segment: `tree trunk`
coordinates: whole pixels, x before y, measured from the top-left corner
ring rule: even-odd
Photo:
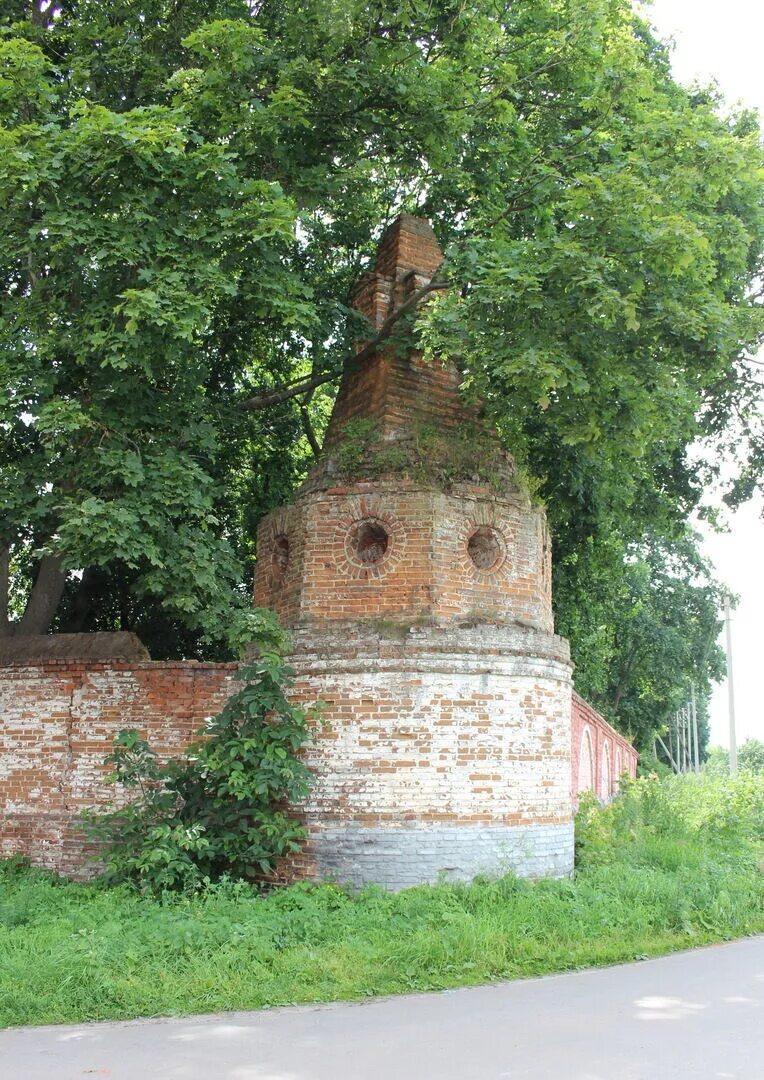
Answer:
[[[37,576],[16,632],[21,635],[29,635],[44,634],[48,632],[58,608],[66,581],[67,574],[61,567],[61,560],[59,556],[44,555],[41,561]]]
[[[66,622],[59,627],[62,633],[82,633],[91,630],[91,617],[99,590],[104,584],[106,576],[101,568],[87,567],[83,571],[81,579],[69,607]]]
[[[0,638],[9,636],[11,629],[8,619],[9,587],[9,572],[10,550],[8,547],[0,548]]]

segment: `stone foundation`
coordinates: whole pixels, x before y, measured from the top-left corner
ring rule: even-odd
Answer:
[[[512,826],[470,825],[448,826],[419,824],[370,828],[349,825],[342,828],[321,828],[311,843],[319,876],[360,887],[371,882],[393,891],[418,885],[443,881],[469,881],[479,875],[496,877],[511,873],[521,877],[533,878],[566,876],[572,871],[574,854],[573,824],[569,822],[560,824]]]

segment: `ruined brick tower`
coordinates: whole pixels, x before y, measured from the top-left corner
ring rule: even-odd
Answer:
[[[468,879],[478,873],[565,874],[573,868],[570,786],[571,671],[567,643],[553,634],[549,542],[544,512],[532,505],[490,426],[461,398],[457,368],[387,344],[345,371],[327,434],[323,455],[290,505],[267,516],[259,527],[255,603],[274,609],[291,631],[299,697],[324,702],[323,722],[307,755],[317,781],[303,812],[310,831],[303,870],[358,884],[372,881],[393,889],[446,877]],[[360,281],[355,304],[375,327],[434,275],[443,257],[428,222],[402,214],[384,234],[374,269]]]

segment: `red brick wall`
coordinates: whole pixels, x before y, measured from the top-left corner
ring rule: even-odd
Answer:
[[[116,796],[114,787],[104,783],[104,761],[120,728],[137,727],[159,753],[169,756],[182,752],[207,717],[218,711],[231,692],[231,681],[236,665],[187,662],[139,663],[53,661],[31,666],[14,664],[0,669],[0,857],[20,852],[32,858],[36,865],[80,875],[83,870],[83,837],[77,825],[77,814],[86,807],[103,804]]]
[[[311,704],[318,696],[328,703],[326,719],[308,753],[318,784],[305,810],[313,828],[348,818],[359,824],[400,818],[450,822],[546,823],[560,819],[562,805],[555,794],[566,782],[568,725],[562,683],[551,707],[547,700],[556,683],[545,681],[543,662],[516,661],[527,674],[517,676],[507,692],[500,671],[510,661],[485,634],[507,634],[507,630],[474,628],[470,648],[491,658],[481,669],[494,672],[493,693],[477,692],[469,681],[483,676],[460,674],[463,664],[428,642],[434,630],[417,631],[406,645],[394,638],[363,660],[356,642],[338,633],[325,639],[303,634],[297,696]],[[104,782],[104,761],[120,728],[137,727],[161,755],[180,755],[208,716],[218,711],[232,690],[236,665],[187,662],[137,663],[58,661],[0,668],[0,857],[22,852],[41,866],[82,877],[89,851],[76,821],[81,809],[113,801],[118,790]],[[624,770],[635,775],[637,756],[633,748],[578,696],[574,694],[571,753],[573,798],[579,790],[580,749],[585,730],[590,733],[595,751],[594,785],[600,791],[604,747],[608,744],[612,761],[610,792],[616,789],[616,755],[620,752]],[[410,667],[415,652],[423,655],[411,671],[397,670],[395,658],[399,653]],[[471,719],[452,726],[464,710]],[[510,729],[512,748],[502,740]],[[315,655],[306,650],[313,640]]]
[[[625,738],[613,729],[595,709],[574,692],[572,702],[571,791],[575,802],[583,790],[592,790],[602,799],[608,799],[617,792],[621,774],[626,773],[635,778],[638,759],[638,753]],[[588,748],[591,748],[591,770],[587,762]]]
[[[258,558],[255,575],[255,603],[273,609],[286,624],[309,620],[428,618],[448,621],[479,616],[485,619],[518,620],[548,630],[552,630],[550,544],[544,514],[521,500],[499,498],[472,485],[461,493],[439,493],[407,480],[389,480],[310,493],[299,497],[294,504],[265,518],[258,532]],[[353,531],[363,519],[381,524],[390,538],[383,558],[378,563],[366,564],[353,553]],[[477,568],[468,555],[468,541],[476,529],[488,526],[499,539],[502,551],[499,562],[485,572]],[[285,570],[278,565],[276,544],[287,536],[290,554]]]
[[[465,403],[459,393],[460,374],[454,362],[425,362],[417,351],[403,353],[394,347],[380,348],[358,369],[351,363],[343,376],[325,439],[325,449],[330,450],[342,441],[345,427],[350,420],[360,417],[376,421],[378,438],[385,440],[407,433],[411,437],[417,425],[428,424],[440,431],[477,416],[478,409]],[[433,277],[443,257],[434,233],[428,221],[402,214],[384,234],[373,270],[361,278],[354,299],[354,306],[368,318],[375,329],[379,329],[387,317]]]

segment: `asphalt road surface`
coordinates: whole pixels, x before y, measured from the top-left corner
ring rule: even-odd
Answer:
[[[0,1078],[6,1080],[298,1080],[483,1080],[490,1077],[517,1080],[687,1080],[764,1080],[764,936],[635,964],[449,992],[388,998],[357,1004],[291,1008],[180,1019],[16,1029],[0,1033]]]

